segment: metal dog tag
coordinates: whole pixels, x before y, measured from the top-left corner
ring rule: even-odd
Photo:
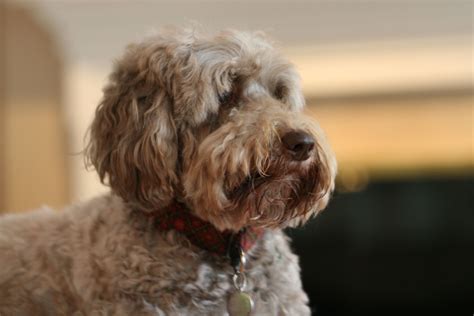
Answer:
[[[244,292],[237,291],[231,294],[228,300],[227,307],[228,312],[230,316],[249,316],[252,311],[254,303],[250,295]]]
[[[244,291],[246,286],[246,277],[245,272],[246,256],[240,244],[240,235],[230,244],[229,255],[231,264],[234,269],[232,280],[236,291],[229,296],[227,303],[227,309],[230,316],[249,316],[253,309],[254,303],[250,295]]]

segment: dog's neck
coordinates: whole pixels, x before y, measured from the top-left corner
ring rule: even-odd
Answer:
[[[220,231],[212,224],[193,215],[186,205],[177,201],[175,201],[167,207],[166,211],[154,212],[146,214],[153,220],[153,224],[159,231],[168,231],[173,230],[182,234],[195,246],[217,255],[228,256],[233,260],[233,252],[240,251],[246,252],[250,250],[258,239],[263,235],[265,229],[251,227],[243,229],[238,232],[234,232],[229,230]]]

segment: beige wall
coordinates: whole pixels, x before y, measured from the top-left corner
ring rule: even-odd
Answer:
[[[319,121],[326,132],[337,157],[339,165],[339,187],[348,190],[362,189],[370,180],[379,179],[413,178],[417,177],[474,176],[473,127],[474,107],[471,94],[467,91],[451,94],[402,95],[318,100],[310,100],[307,113]]]
[[[46,204],[53,206],[65,205],[69,198],[68,180],[66,164],[66,140],[61,111],[62,92],[61,81],[61,66],[59,54],[51,37],[32,17],[28,11],[9,5],[3,5],[3,38],[0,49],[3,53],[3,79],[0,90],[4,91],[2,101],[2,140],[1,151],[3,160],[1,166],[2,196],[2,211],[20,211]]]
[[[5,14],[6,16],[5,8],[6,4],[0,1],[0,212],[4,209],[5,199],[5,189],[4,180],[5,169],[4,160],[5,150],[4,146],[5,138],[5,104],[4,100],[5,96],[4,90],[5,82],[5,51],[3,47],[5,40]]]

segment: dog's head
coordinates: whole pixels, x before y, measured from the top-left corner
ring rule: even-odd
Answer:
[[[183,199],[196,214],[221,229],[237,230],[245,226],[286,226],[301,223],[326,206],[334,184],[336,162],[322,132],[316,123],[300,113],[304,105],[298,76],[293,66],[279,55],[262,34],[227,31],[213,37],[198,35],[192,31],[171,31],[130,46],[123,57],[116,64],[91,127],[87,156],[105,182],[132,207],[146,212],[164,209],[176,198]]]

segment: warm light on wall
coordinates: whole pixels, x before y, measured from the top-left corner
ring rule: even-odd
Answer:
[[[354,173],[360,173],[362,178],[371,177],[395,177],[426,174],[474,174],[474,164],[472,126],[474,109],[470,95],[461,95],[457,96],[437,96],[422,98],[401,97],[392,99],[369,99],[354,101],[349,100],[336,102],[329,104],[311,104],[306,111],[318,120],[326,131],[338,158],[341,176],[348,175],[350,183],[355,178]]]
[[[468,37],[456,37],[452,38],[418,39],[392,41],[362,42],[322,46],[299,46],[284,49],[288,56],[295,64],[302,77],[303,89],[307,97],[320,96],[335,96],[369,94],[381,92],[413,92],[437,89],[447,89],[472,87],[472,39]]]

